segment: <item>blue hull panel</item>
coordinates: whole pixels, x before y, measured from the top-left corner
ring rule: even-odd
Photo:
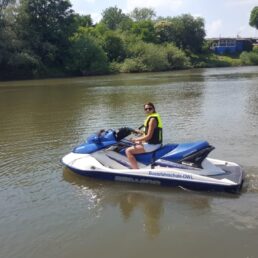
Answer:
[[[112,181],[117,181],[137,183],[145,184],[149,184],[165,186],[174,187],[181,187],[192,190],[203,191],[210,191],[227,192],[236,193],[240,192],[243,182],[239,185],[231,186],[227,186],[212,184],[196,182],[182,181],[182,180],[151,177],[141,176],[130,175],[121,173],[121,174],[108,173],[99,171],[84,171],[80,170],[67,166],[73,172],[83,176],[100,179]]]

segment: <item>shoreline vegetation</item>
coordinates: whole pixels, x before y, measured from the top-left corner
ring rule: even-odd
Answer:
[[[126,14],[116,7],[109,7],[102,12],[102,19],[94,25],[90,15],[81,15],[74,12],[71,3],[67,0],[22,0],[17,3],[13,0],[3,0],[0,5],[0,80],[35,79],[67,77],[76,76],[105,75],[119,73],[134,73],[168,71],[195,68],[227,67],[232,66],[258,65],[258,47],[234,54],[218,55],[214,54],[211,49],[212,42],[206,39],[204,19],[187,14],[173,17],[157,17],[155,11],[149,8],[135,8],[131,13]],[[251,14],[258,20],[258,7],[255,7]]]

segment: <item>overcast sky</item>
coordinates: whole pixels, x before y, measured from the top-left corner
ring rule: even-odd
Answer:
[[[153,8],[158,16],[166,17],[169,16],[177,16],[183,14],[189,14],[202,17],[205,21],[206,37],[236,37],[237,35],[241,37],[258,37],[258,31],[252,27],[249,26],[249,19],[251,11],[255,6],[258,6],[258,0],[181,0],[115,0],[71,0],[73,8],[77,13],[84,14],[90,14],[94,22],[98,22],[101,18],[101,13],[107,8],[116,6],[124,11],[124,13],[128,13],[136,7],[142,7]]]

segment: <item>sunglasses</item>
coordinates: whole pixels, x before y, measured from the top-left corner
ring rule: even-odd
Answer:
[[[145,111],[150,111],[154,109],[150,107],[148,108],[144,108]]]

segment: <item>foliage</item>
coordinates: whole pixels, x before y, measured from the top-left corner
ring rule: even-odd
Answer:
[[[159,43],[171,42],[175,42],[175,32],[176,32],[174,27],[172,21],[166,20],[160,20],[162,21],[158,21],[154,26],[156,36]]]
[[[0,0],[0,9],[1,11],[6,8],[10,1],[11,0]]]
[[[151,8],[134,8],[132,12],[130,13],[130,17],[135,21],[152,20],[156,17],[156,15],[155,11]]]
[[[116,6],[114,7],[110,7],[106,9],[102,12],[102,18],[101,22],[105,24],[109,29],[114,30],[121,28],[125,25],[125,23],[130,21],[130,18],[122,12],[122,10],[116,7]]]
[[[141,59],[143,64],[147,67],[147,71],[163,71],[168,70],[169,65],[166,57],[166,53],[163,47],[152,43],[143,43],[143,47],[144,51],[143,50],[141,56],[139,56]]]
[[[173,18],[168,18],[163,20],[159,20],[155,25],[155,30],[158,41],[160,43],[168,42],[173,43],[179,48],[195,53],[201,53],[204,42],[205,33],[204,24],[204,20],[199,17],[195,18],[188,14],[184,14]]]
[[[257,45],[253,47],[253,52],[258,54],[258,46]]]
[[[81,32],[82,33],[84,32],[90,35],[96,39],[99,43],[100,44],[101,44],[103,36],[106,32],[110,31],[107,26],[103,23],[99,23],[94,26],[86,27],[79,27],[77,30],[77,32]]]
[[[12,8],[8,8],[2,3],[1,15],[0,26],[0,40],[1,38],[0,45],[0,64],[6,61],[5,59],[9,54],[9,52],[12,48],[12,41],[14,38],[17,39],[17,37],[14,31],[14,25],[15,19],[14,15],[11,15],[9,14],[13,12],[9,10]]]
[[[118,30],[121,32],[122,31],[129,31],[131,28],[133,24],[133,20],[127,15],[126,15],[119,24],[118,26]]]
[[[190,60],[183,51],[179,49],[173,44],[166,44],[165,47],[166,57],[168,61],[169,65],[169,70],[178,69],[183,69],[188,68],[192,65],[190,65]]]
[[[116,61],[120,62],[124,60],[126,55],[125,48],[124,44],[122,40],[115,32],[111,31],[107,31],[104,35],[102,45],[104,50],[107,54],[107,56],[110,62],[115,61]]]
[[[223,55],[225,56],[217,56],[217,58],[219,61],[219,62],[223,63],[224,61],[225,66],[240,66],[241,64],[241,60],[238,58],[236,58],[231,56],[227,56]]]
[[[5,23],[6,13],[8,13],[8,10],[10,6],[14,6],[15,4],[15,0],[0,0],[0,30],[2,29],[5,24],[3,23]]]
[[[148,69],[145,64],[144,65],[141,59],[142,58],[126,58],[120,69],[121,72],[129,73],[132,72],[143,72],[148,71]]]
[[[255,49],[251,52],[247,52],[245,51],[241,53],[240,58],[243,64],[246,65],[258,65],[258,50],[256,49]]]
[[[7,6],[2,10],[2,26],[0,26],[0,39],[1,37],[0,46],[0,79],[7,79],[19,77],[20,78],[26,78],[30,77],[39,76],[44,69],[41,62],[39,58],[26,47],[26,42],[20,39],[17,33],[16,28],[16,7],[9,2]]]
[[[94,25],[90,15],[79,15],[72,10],[70,0],[0,0],[0,79],[6,79],[29,78],[54,76],[103,74],[111,72],[140,72],[159,71],[197,67],[207,67],[249,65],[258,64],[258,49],[254,47],[252,52],[252,45],[248,41],[244,48],[247,52],[242,53],[240,57],[230,55],[218,56],[210,51],[210,43],[205,39],[204,20],[199,17],[195,18],[189,14],[184,14],[180,16],[154,19],[156,15],[154,10],[149,8],[136,8],[129,14],[125,14],[116,6],[105,9],[102,14],[102,20]],[[254,7],[250,16],[250,25],[257,27],[258,13],[258,7]]]
[[[134,44],[130,46],[130,54],[129,58],[125,59],[125,61],[121,68],[122,73],[123,72],[133,72],[160,71],[164,70],[168,67],[168,63],[165,57],[165,53],[163,49],[159,46],[151,43],[146,43],[142,41],[140,41],[136,44]]]
[[[258,28],[258,6],[257,6],[253,8],[251,12],[249,22],[250,26],[255,27],[257,30]]]
[[[202,46],[204,42],[205,32],[204,25],[204,21],[203,19],[199,17],[195,18],[189,14],[185,14],[180,16],[176,17],[171,20],[174,27],[175,33],[175,43],[177,47],[184,49],[186,49],[194,53],[198,53],[201,52]]]
[[[64,55],[63,54],[69,45],[69,38],[74,30],[74,19],[73,12],[71,9],[71,4],[66,0],[21,0],[21,3],[17,19],[18,36],[27,43],[28,49],[37,55],[45,66],[50,66],[62,65],[64,60]]]
[[[75,74],[86,75],[103,74],[108,72],[108,64],[107,57],[104,51],[95,39],[91,36],[86,33],[88,32],[79,32],[75,33],[71,40],[72,45],[70,49],[70,57],[67,66],[67,70]]]
[[[75,14],[74,17],[75,27],[77,28],[81,26],[82,27],[89,27],[93,25],[93,23],[92,19],[90,15],[83,15]]]
[[[116,73],[119,73],[121,70],[122,63],[120,63],[113,61],[115,62],[111,62],[109,65],[109,69],[110,73],[114,73],[112,74]]]
[[[154,42],[156,41],[156,37],[155,33],[154,26],[153,22],[150,20],[140,20],[142,21],[135,22],[132,26],[131,30],[133,34],[137,35],[139,38],[140,39],[146,42]]]
[[[172,44],[168,44],[164,46],[151,43],[146,43],[141,41],[136,44],[130,46],[130,57],[126,59],[121,68],[121,72],[142,72],[161,71],[170,70],[189,67],[189,60],[184,53]]]
[[[0,0],[0,26],[1,24],[0,28],[0,30],[3,24],[5,14],[5,10],[6,12],[7,7],[15,3],[15,0]]]
[[[217,55],[213,53],[208,53],[210,54],[204,53],[206,54],[197,54],[199,55],[193,54],[190,56],[191,62],[194,68],[201,68],[222,67],[239,66],[241,65],[241,61],[239,57],[238,56],[226,55]]]

